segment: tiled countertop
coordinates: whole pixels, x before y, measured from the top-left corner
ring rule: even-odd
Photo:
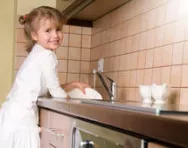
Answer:
[[[105,126],[109,128],[133,135],[137,137],[144,138],[152,142],[156,141],[157,142],[166,143],[176,147],[188,147],[188,115],[157,115],[144,112],[134,111],[129,110],[121,108],[114,108],[111,106],[103,106],[95,104],[90,104],[84,103],[79,100],[71,100],[67,101],[67,100],[52,98],[54,99],[46,98],[39,98],[38,103],[38,107],[47,109],[67,115],[72,117],[81,119],[89,122],[93,122],[102,126]]]

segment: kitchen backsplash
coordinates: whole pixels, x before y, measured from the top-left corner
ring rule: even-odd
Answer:
[[[140,100],[140,98],[138,86],[142,84],[150,85],[150,84],[154,83],[158,84],[167,83],[170,89],[170,94],[174,100],[169,100],[178,103],[188,103],[188,80],[187,76],[188,70],[188,0],[133,0],[94,22],[93,28],[64,25],[64,42],[60,48],[56,52],[59,61],[58,70],[59,77],[62,84],[74,80],[90,83],[93,87],[93,77],[92,73],[93,69],[97,69],[97,63],[100,58],[104,58],[104,74],[112,78],[117,83],[117,98],[124,100]],[[27,55],[24,50],[25,40],[23,36],[23,31],[21,26],[17,25],[16,55],[15,70],[17,70]],[[104,91],[99,83],[97,81],[97,90],[101,92],[105,96]]]
[[[188,103],[188,76],[187,78],[188,70],[188,0],[133,0],[94,22],[94,26],[92,30],[91,57],[91,64],[90,71],[97,68],[97,60],[104,57],[104,74],[115,80],[118,86],[118,99],[141,100],[139,93],[138,86],[142,84],[149,85],[153,83],[159,84],[166,83],[170,86],[170,94],[174,100],[169,101],[180,103]]]

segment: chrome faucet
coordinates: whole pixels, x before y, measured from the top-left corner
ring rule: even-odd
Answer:
[[[116,99],[116,83],[110,78],[106,76],[105,76],[101,73],[99,71],[93,70],[93,73],[96,74],[103,85],[110,99],[111,101],[112,99],[112,101]],[[109,81],[110,82],[110,86],[108,87],[107,83],[106,83],[105,79]]]

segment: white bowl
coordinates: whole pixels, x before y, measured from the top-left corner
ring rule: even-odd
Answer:
[[[85,88],[85,94],[79,89],[76,88],[72,90],[73,91],[68,92],[68,94],[70,97],[71,98],[88,99],[98,99],[102,100],[102,96],[95,90],[91,88]]]
[[[153,84],[152,87],[152,96],[155,101],[154,103],[160,103],[158,104],[164,103],[166,98],[165,99],[167,92],[168,88],[166,84],[160,85]]]
[[[149,85],[140,85],[139,87],[139,91],[144,103],[151,103],[152,101],[151,95],[152,97],[151,90],[151,86]]]

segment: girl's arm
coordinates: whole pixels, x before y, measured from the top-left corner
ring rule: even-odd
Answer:
[[[85,88],[89,88],[90,86],[87,84],[79,82],[74,81],[72,82],[61,85],[62,88],[67,92],[68,92],[76,88],[80,89],[85,95]]]

